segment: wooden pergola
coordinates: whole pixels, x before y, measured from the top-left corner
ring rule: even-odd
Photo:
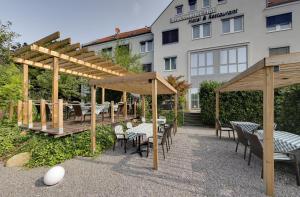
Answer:
[[[274,149],[273,136],[274,114],[274,89],[300,83],[300,53],[290,53],[292,54],[281,55],[265,58],[249,68],[249,69],[238,75],[216,90],[216,118],[219,119],[219,97],[221,92],[240,91],[263,91],[263,117],[264,139],[263,168],[264,174],[264,182],[266,190],[266,194],[270,196],[274,196],[274,161],[273,157]]]
[[[70,38],[59,40],[60,36],[60,32],[56,32],[39,40],[29,45],[23,47],[15,51],[13,55],[13,59],[15,63],[23,64],[23,102],[18,104],[18,112],[23,114],[23,117],[19,117],[18,124],[31,128],[32,126],[32,117],[27,115],[32,112],[32,105],[31,100],[28,99],[28,90],[29,86],[28,75],[28,66],[51,70],[53,71],[52,78],[52,127],[62,130],[63,129],[62,124],[62,108],[63,102],[59,101],[58,94],[59,73],[64,73],[86,78],[91,79],[102,79],[114,76],[124,76],[130,74],[127,70],[120,66],[113,63],[112,60],[104,58],[92,51],[90,51],[86,48],[81,48],[80,43],[71,44],[71,40]],[[44,118],[42,122],[44,128],[47,121]],[[102,98],[104,98],[104,94],[102,94]]]
[[[91,92],[92,110],[91,126],[92,130],[92,142],[94,150],[95,148],[95,136],[96,118],[95,114],[96,106],[96,88],[99,87],[113,90],[122,91],[128,92],[142,95],[142,101],[143,115],[145,118],[145,95],[152,95],[152,110],[153,132],[153,167],[156,171],[158,168],[158,148],[157,131],[158,127],[157,122],[157,95],[167,94],[171,95],[175,95],[175,108],[174,106],[176,124],[175,125],[175,129],[177,129],[177,110],[178,102],[177,91],[162,77],[156,72],[150,73],[144,73],[125,76],[117,77],[111,77],[106,79],[90,80],[89,84],[92,86]],[[125,106],[127,106],[125,102]]]

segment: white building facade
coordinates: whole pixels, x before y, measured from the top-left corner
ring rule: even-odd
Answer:
[[[115,48],[118,46],[125,46],[130,50],[132,54],[139,55],[140,57],[140,62],[143,66],[143,70],[147,72],[153,71],[153,62],[154,58],[153,45],[153,35],[149,26],[144,28],[138,29],[132,31],[124,32],[119,32],[113,35],[107,37],[101,38],[91,42],[84,44],[83,47],[87,47],[90,50],[100,53],[104,53],[113,57],[114,56]]]
[[[294,52],[300,52],[300,2],[295,0],[271,0],[267,1],[263,0],[173,0],[169,5],[151,26],[151,30],[154,36],[154,71],[160,72],[163,76],[174,75],[183,75],[188,82],[192,85],[188,95],[188,108],[191,110],[199,110],[199,91],[200,83],[206,80],[213,80],[221,82],[227,81],[239,73],[250,67],[263,58],[272,55]]]

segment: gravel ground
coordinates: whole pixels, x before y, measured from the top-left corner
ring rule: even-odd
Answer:
[[[119,146],[114,152],[110,150],[106,152],[97,158],[76,158],[61,164],[66,170],[66,174],[62,183],[52,187],[47,187],[43,185],[41,178],[48,168],[27,169],[7,168],[0,166],[0,196],[8,197],[9,196],[54,196],[58,197],[63,196],[83,196],[87,197],[98,196],[197,196],[263,196],[264,189],[262,180],[260,179],[261,161],[254,157],[252,164],[250,168],[243,159],[243,153],[242,148],[235,154],[235,142],[224,137],[222,140],[216,139],[214,130],[210,129],[190,127],[182,127],[173,139],[173,144],[170,151],[166,156],[166,160],[163,160],[160,147],[159,157],[160,161],[158,171],[152,171],[152,155],[150,154],[149,158],[142,158],[137,155],[131,155],[133,148],[125,155]],[[292,173],[291,167],[281,166],[276,166],[276,196],[300,196],[300,187],[297,187],[295,177]]]

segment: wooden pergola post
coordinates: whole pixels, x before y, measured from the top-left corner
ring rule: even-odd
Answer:
[[[175,131],[175,134],[177,132],[178,122],[178,94],[175,94],[174,97],[175,97],[174,100],[174,110],[175,116],[174,114],[175,118],[175,126],[174,124],[175,128],[174,127]]]
[[[28,91],[29,87],[28,74],[28,66],[27,64],[23,64],[23,124],[25,127],[28,123]]]
[[[114,123],[114,101],[111,101],[111,123]]]
[[[145,107],[146,108],[145,96],[143,94],[142,99],[142,117],[146,118],[146,114],[145,109],[146,111]]]
[[[17,117],[18,121],[18,126],[21,126],[22,124],[22,110],[23,102],[20,100],[18,100],[17,115],[18,119]]]
[[[127,118],[127,110],[128,112],[127,107],[127,93],[125,90],[123,93],[123,101],[124,105],[123,112],[124,120],[128,119]]]
[[[40,104],[40,111],[41,121],[42,131],[46,131],[47,130],[47,126],[46,111],[46,101],[43,99],[41,99]]]
[[[64,108],[63,104],[64,106],[63,101],[63,99],[59,99],[58,102],[58,124],[59,134],[63,134],[64,130],[63,125],[63,117],[64,119],[63,114],[63,106]]]
[[[32,100],[28,100],[28,110],[27,108],[28,112],[28,127],[29,129],[33,128],[33,116],[32,112],[34,112],[32,110],[33,104]]]
[[[133,108],[134,112],[134,118],[136,118],[137,114],[137,103],[138,102],[134,101],[134,110]]]
[[[91,149],[93,154],[95,153],[96,147],[96,87],[94,84],[91,88]]]
[[[274,160],[273,156],[274,152],[273,138],[274,122],[274,76],[273,67],[266,67],[265,70],[265,77],[263,106],[264,114],[263,112],[264,128],[264,141],[263,164],[263,168],[264,182],[266,190],[266,194],[269,196],[274,196]]]
[[[101,97],[102,95],[101,104],[104,104],[105,100],[105,88],[102,88],[102,93]]]
[[[220,93],[218,90],[216,93],[216,105],[215,103],[216,107],[216,113],[215,111],[216,115],[215,113],[216,119],[217,120],[219,120],[220,108],[220,100],[219,102],[220,98]],[[216,135],[217,137],[218,135],[218,130],[217,123],[215,123]]]
[[[52,86],[52,127],[54,128],[58,128],[58,112],[59,114],[58,107],[58,90],[59,72],[59,64],[58,59],[57,57],[53,57],[53,69]]]
[[[157,122],[157,81],[158,80],[154,79],[152,81],[152,111],[153,129],[153,166],[154,170],[157,170],[158,168],[158,146],[157,131],[158,127]]]

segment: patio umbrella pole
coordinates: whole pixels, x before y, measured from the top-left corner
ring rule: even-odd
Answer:
[[[158,170],[158,148],[157,131],[157,96],[157,81],[158,80],[154,79],[152,81],[152,112],[153,130],[153,166],[154,170]]]

